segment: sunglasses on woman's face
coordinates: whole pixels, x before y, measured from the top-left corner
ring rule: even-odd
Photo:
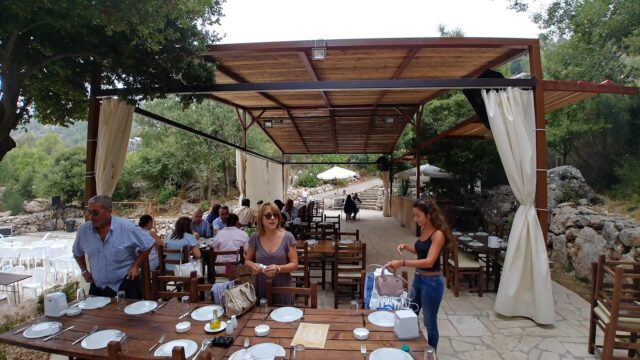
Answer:
[[[263,216],[266,220],[267,219],[278,218],[278,214],[274,213],[267,213],[263,214]]]

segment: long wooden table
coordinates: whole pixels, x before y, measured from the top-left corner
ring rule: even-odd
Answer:
[[[11,273],[0,272],[0,285],[4,286],[7,288],[11,287],[11,290],[5,290],[13,293],[14,301],[16,304],[20,302],[19,288],[15,287],[18,282],[32,277],[32,275]],[[16,299],[16,294],[17,296],[17,302]]]
[[[373,325],[369,322],[366,315],[371,312],[362,310],[357,312],[349,309],[304,309],[303,320],[289,323],[279,323],[270,319],[268,312],[253,310],[238,318],[238,325],[233,334],[235,338],[233,346],[229,348],[208,348],[214,359],[226,359],[236,351],[242,348],[245,337],[251,338],[251,346],[259,343],[268,342],[278,343],[286,349],[286,358],[288,359],[291,342],[301,321],[312,323],[331,324],[324,349],[307,349],[307,358],[314,359],[328,356],[332,359],[362,359],[360,344],[366,344],[368,353],[378,348],[387,347],[399,348],[404,344],[409,344],[416,358],[422,358],[423,349],[426,343],[422,335],[416,340],[398,340],[393,333],[393,328],[386,328]],[[30,324],[26,323],[0,335],[0,342],[41,351],[86,359],[104,359],[108,357],[106,348],[99,350],[85,350],[79,344],[74,345],[70,343],[86,334],[95,324],[101,329],[119,329],[128,335],[128,350],[131,355],[142,356],[158,340],[163,332],[167,335],[166,341],[181,339],[192,339],[200,346],[202,340],[209,339],[214,335],[204,333],[205,322],[196,321],[188,317],[179,321],[178,316],[184,313],[179,303],[172,301],[157,312],[134,316],[125,314],[122,310],[117,310],[115,304],[109,304],[104,309],[87,310],[75,317],[52,318],[43,316],[34,319],[29,323],[36,323],[44,321],[60,321],[65,329],[74,324],[74,328],[47,342],[40,339],[27,339],[21,334],[12,334],[15,330]],[[255,337],[253,328],[264,321],[272,329],[267,337]],[[365,341],[355,340],[352,333],[353,329],[365,326],[370,332],[369,339]],[[191,321],[191,330],[185,333],[175,333],[175,324],[186,320]],[[210,305],[201,303],[191,307]]]

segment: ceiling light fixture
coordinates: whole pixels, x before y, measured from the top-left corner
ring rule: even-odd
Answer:
[[[311,51],[311,56],[312,60],[325,60],[326,58],[327,52],[326,45],[326,41],[325,41],[321,39],[315,41],[314,46]],[[320,45],[318,45],[318,42],[320,42]]]
[[[270,120],[265,120],[264,123],[264,127],[267,128],[272,128],[273,126],[273,122]]]

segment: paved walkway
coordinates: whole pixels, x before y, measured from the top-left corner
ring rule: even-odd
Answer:
[[[438,360],[455,359],[494,359],[599,359],[587,353],[587,337],[589,314],[589,303],[576,294],[556,283],[553,283],[556,316],[557,322],[551,326],[541,326],[526,318],[510,318],[499,315],[493,310],[496,293],[486,293],[482,298],[463,290],[458,298],[454,297],[452,292],[447,290],[442,303],[438,317],[440,336]],[[400,259],[395,248],[399,243],[416,241],[412,230],[402,226],[393,218],[384,218],[379,211],[363,210],[359,213],[357,222],[345,222],[343,215],[341,223],[342,231],[353,231],[360,228],[360,238],[367,242],[367,253],[368,263],[384,264],[390,258]],[[332,306],[332,298],[320,302],[328,307]],[[327,211],[330,215],[336,215],[338,211]]]

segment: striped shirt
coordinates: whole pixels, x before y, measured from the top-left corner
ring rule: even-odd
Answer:
[[[139,252],[148,250],[155,242],[146,230],[142,229],[128,220],[112,216],[110,229],[103,242],[90,221],[86,222],[79,227],[72,249],[74,257],[88,256],[90,270],[94,283],[101,289],[108,287],[117,292],[129,270],[135,262]]]

